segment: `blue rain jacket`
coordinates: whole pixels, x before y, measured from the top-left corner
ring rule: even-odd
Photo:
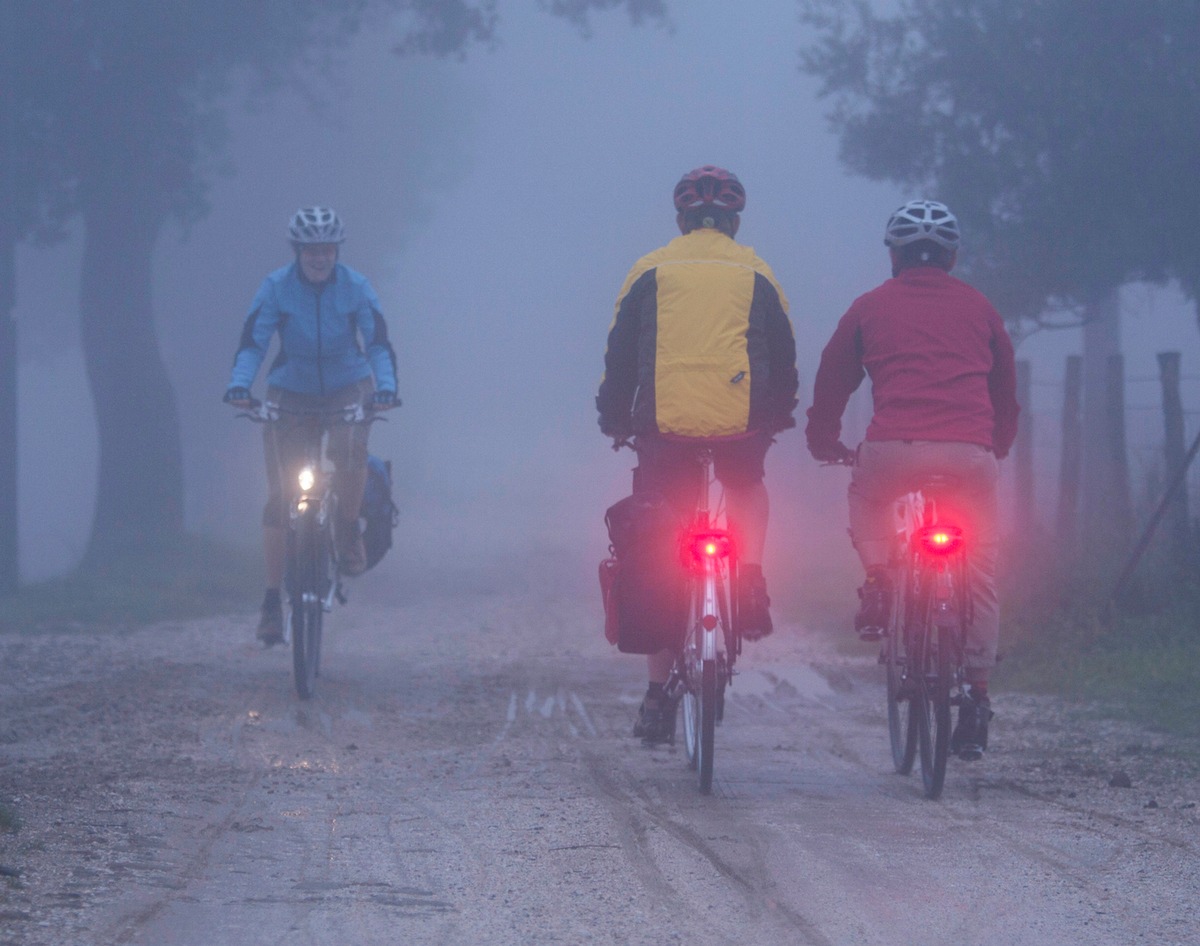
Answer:
[[[276,332],[281,346],[268,374],[268,384],[294,392],[323,396],[373,375],[377,390],[396,392],[395,358],[377,296],[366,277],[341,263],[336,264],[329,280],[319,286],[304,279],[297,262],[268,274],[256,296],[244,325],[240,345],[235,356],[229,387],[251,388]]]

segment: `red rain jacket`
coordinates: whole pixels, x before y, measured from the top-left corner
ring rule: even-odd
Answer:
[[[1016,435],[1019,408],[1016,401],[1014,351],[1002,319],[983,294],[937,267],[911,267],[855,300],[841,320],[821,356],[806,432],[809,445],[829,445],[839,440],[842,414],[849,398],[866,374],[871,377],[874,411],[865,440],[919,440],[976,443],[992,448],[998,457],[1006,456]]]

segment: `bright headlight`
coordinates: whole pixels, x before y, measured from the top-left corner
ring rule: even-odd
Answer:
[[[298,484],[301,491],[306,492],[312,490],[315,484],[315,474],[313,468],[305,467],[300,472],[298,476]]]

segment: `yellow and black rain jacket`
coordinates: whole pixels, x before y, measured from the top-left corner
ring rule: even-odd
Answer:
[[[668,438],[729,439],[760,431],[775,432],[792,426],[798,385],[794,336],[787,314],[787,301],[769,266],[748,248],[716,229],[704,228],[685,234],[639,260],[624,281],[608,337],[604,377],[596,400],[601,430],[607,434],[660,434]]]

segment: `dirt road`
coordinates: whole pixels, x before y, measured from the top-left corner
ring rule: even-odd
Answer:
[[[787,626],[746,654],[717,740],[715,792],[702,798],[679,749],[645,749],[628,735],[643,683],[638,659],[613,655],[599,637],[595,600],[538,589],[502,593],[482,588],[448,597],[435,591],[371,605],[360,599],[332,615],[319,696],[303,704],[292,693],[288,653],[250,644],[249,616],[114,632],[0,636],[0,803],[20,814],[21,829],[0,837],[0,943],[27,946],[90,944],[671,944],[1195,944],[1200,936],[1200,786],[1195,777],[1196,749],[1055,707],[1045,698],[999,693],[994,751],[981,764],[952,763],[943,801],[924,801],[918,778],[894,775],[886,743],[877,668],[868,653],[839,657],[827,639]],[[1131,788],[1109,785],[1117,769],[1129,776]]]

